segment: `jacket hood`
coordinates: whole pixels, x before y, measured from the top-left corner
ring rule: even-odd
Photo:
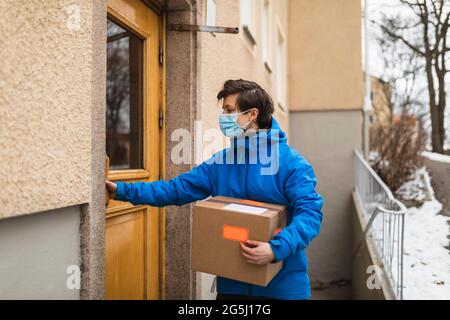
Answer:
[[[271,169],[276,168],[277,171],[280,155],[280,151],[283,145],[286,145],[287,139],[285,132],[281,130],[279,124],[273,116],[270,129],[263,129],[256,131],[249,131],[238,137],[233,138],[231,141],[231,147],[226,149],[223,155],[225,163],[230,164],[261,164]]]
[[[272,116],[272,123],[270,131],[278,131],[278,133],[277,137],[278,141],[287,143],[287,138],[286,134],[281,128],[279,124],[275,118],[275,117]]]
[[[245,132],[242,136],[233,138],[231,140],[231,146],[236,148],[243,147],[250,149],[254,146],[260,146],[264,144],[281,143],[287,143],[287,138],[286,133],[282,130],[277,120],[272,115],[272,121],[270,129],[263,129],[256,131]]]

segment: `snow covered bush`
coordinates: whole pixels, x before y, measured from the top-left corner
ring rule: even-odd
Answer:
[[[403,114],[393,118],[391,125],[386,127],[379,127],[377,131],[373,133],[371,137],[372,153],[376,155],[375,159],[372,159],[371,164],[374,169],[377,173],[394,193],[401,201],[403,192],[396,193],[402,185],[413,178],[413,175],[418,168],[422,167],[422,160],[421,153],[425,148],[426,135],[420,122],[414,116]]]

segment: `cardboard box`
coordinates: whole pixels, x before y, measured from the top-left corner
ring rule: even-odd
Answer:
[[[282,262],[272,263],[262,266],[249,263],[243,255],[240,246],[240,241],[253,240],[267,242],[282,228],[286,225],[286,207],[281,205],[253,201],[219,196],[202,201],[198,201],[194,208],[192,250],[192,269],[198,271],[221,276],[227,278],[262,286],[266,286],[279,271],[282,267]]]

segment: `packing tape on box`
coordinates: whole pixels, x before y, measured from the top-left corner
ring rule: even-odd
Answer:
[[[251,200],[243,199],[239,201],[240,203],[250,205],[259,206],[263,206],[266,204],[257,201]]]

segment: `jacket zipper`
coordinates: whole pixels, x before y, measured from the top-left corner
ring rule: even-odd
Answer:
[[[248,199],[248,190],[247,186],[248,180],[248,171],[250,156],[250,143],[249,138],[248,140],[246,136],[244,143],[244,153],[245,173],[245,199]],[[252,285],[250,284],[248,284],[248,290],[249,296],[252,296]],[[246,143],[248,143],[248,150],[247,148]],[[248,158],[247,155],[247,150],[248,152]]]

